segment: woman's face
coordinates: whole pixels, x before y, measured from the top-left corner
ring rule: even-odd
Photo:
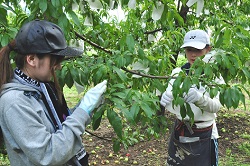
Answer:
[[[193,64],[196,58],[202,56],[206,54],[210,51],[211,47],[204,47],[206,48],[199,50],[201,49],[197,49],[192,47],[186,47],[185,49],[185,53],[188,61],[191,65]]]
[[[28,75],[32,78],[38,81],[42,82],[46,82],[51,81],[51,79],[53,75],[53,71],[62,69],[61,68],[61,64],[60,62],[55,64],[56,65],[51,65],[51,55],[47,54],[49,55],[45,55],[41,58],[38,58],[38,56],[35,56],[34,59],[34,65],[32,69],[28,71]]]

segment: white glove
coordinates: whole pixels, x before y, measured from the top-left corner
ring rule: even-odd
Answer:
[[[172,93],[166,91],[162,94],[160,104],[165,107],[167,106],[165,105],[168,105],[172,102],[173,98]]]
[[[99,103],[100,103],[101,98],[102,94],[106,91],[107,85],[107,80],[104,80],[104,81],[98,84],[94,87],[92,88],[88,91],[86,93],[78,106],[84,110],[90,115],[92,114],[92,112],[97,105]]]
[[[202,97],[202,93],[198,91],[198,90],[194,88],[190,88],[187,94],[184,94],[184,100],[188,103],[195,103],[201,99]]]

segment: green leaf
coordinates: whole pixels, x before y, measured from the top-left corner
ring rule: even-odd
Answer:
[[[118,84],[111,85],[113,86],[110,88],[116,88],[114,89],[118,88],[121,89],[125,89],[125,85],[120,83]]]
[[[118,68],[114,66],[113,65],[113,70],[115,70],[115,71],[118,75],[119,78],[124,82],[128,81],[127,80],[127,75],[123,72],[121,72],[123,71]]]
[[[186,116],[187,112],[186,108],[184,104],[183,104],[181,105],[180,106],[180,113],[182,118],[184,119]]]
[[[83,72],[82,69],[79,69],[79,73],[80,81],[81,83],[87,85],[88,83],[89,74],[89,70],[85,69],[84,70]]]
[[[223,33],[219,33],[219,37],[218,35],[217,40],[215,43],[215,47],[217,48],[220,48],[221,44],[222,46],[223,38]],[[220,30],[217,31],[220,32]]]
[[[17,20],[16,20],[18,25],[21,24],[23,23],[21,22],[23,22],[29,17],[25,14],[19,13]]]
[[[107,73],[107,69],[106,66],[101,64],[97,69],[98,70],[94,73],[93,73],[95,76],[93,79],[95,83],[99,83],[102,79]]]
[[[116,59],[116,60],[117,67],[121,68],[119,67],[124,67],[126,63],[126,59],[122,56],[118,56]]]
[[[75,67],[71,66],[69,66],[69,70],[71,75],[74,80],[78,78],[79,78],[79,74],[77,69]]]
[[[69,13],[74,23],[78,26],[80,26],[80,22],[77,16],[74,11],[69,11]]]
[[[226,29],[224,32],[224,34],[223,39],[224,37],[223,43],[226,45],[230,45],[231,41],[231,38],[232,34],[231,36],[232,32],[231,34],[232,30],[230,29]]]
[[[233,108],[237,109],[236,108],[238,107],[240,99],[241,92],[238,88],[237,86],[233,86],[230,92],[231,92],[231,94],[233,105],[232,104]]]
[[[103,104],[102,106],[98,108],[96,112],[94,114],[92,120],[92,126],[93,130],[96,130],[100,125],[102,117],[104,113],[104,109],[101,109],[105,106]]]
[[[127,109],[123,109],[122,111],[125,117],[130,123],[135,124],[134,117],[132,113]]]
[[[64,4],[69,1],[66,0],[60,0],[61,2],[61,4]],[[55,1],[59,1],[57,0],[52,0]]]
[[[248,79],[250,84],[250,76],[249,67],[244,67],[243,66],[242,71]]]
[[[122,123],[121,119],[118,115],[114,110],[108,109],[107,112],[107,116],[110,123],[114,129],[115,132],[120,139],[122,139]]]
[[[174,12],[174,16],[176,20],[177,20],[179,25],[181,26],[184,25],[184,21],[182,16],[181,18],[181,16],[178,12]],[[166,7],[166,6],[165,5],[165,7]]]
[[[219,90],[219,88],[217,87],[210,89],[210,93],[209,93],[211,98],[213,98],[218,94]]]
[[[164,92],[166,89],[166,87],[159,81],[161,80],[155,79],[151,81],[154,81],[152,82],[152,86],[156,87],[160,92]]]
[[[122,5],[122,6],[127,5],[128,5],[129,0],[122,0],[120,1]]]
[[[222,54],[221,56],[223,61],[223,64],[227,67],[225,68],[230,68],[231,66],[231,64],[226,54]]]
[[[138,51],[138,56],[140,59],[144,59],[145,58],[145,54],[142,48],[139,48]]]
[[[123,54],[123,55],[125,59],[125,66],[129,65],[129,64],[133,63],[134,56],[131,52],[127,51],[126,50]]]
[[[9,42],[9,36],[6,34],[5,34],[0,38],[1,40],[1,44],[2,46],[6,46]]]
[[[128,47],[128,49],[130,52],[134,52],[135,42],[133,36],[129,34],[129,35],[126,36],[126,43]]]
[[[73,78],[75,82],[76,82],[81,85],[84,85],[81,79],[81,74],[82,70],[79,68],[74,68],[76,72],[76,74],[74,78]],[[71,71],[71,73],[72,73],[72,72]]]
[[[238,75],[240,79],[241,77],[241,83],[244,84],[248,81],[247,80],[246,76],[243,71],[244,70],[239,70]],[[250,80],[249,78],[249,82],[250,84]]]
[[[113,144],[113,150],[116,154],[120,149],[120,141],[119,140],[115,140]]]
[[[186,111],[188,112],[186,112],[190,119],[192,126],[194,123],[194,114],[189,103],[186,103]]]
[[[182,82],[183,78],[179,76],[178,75],[177,80],[176,78],[173,84],[173,94],[174,98],[176,98],[179,92]]]
[[[226,89],[223,95],[224,97],[224,102],[227,108],[231,108],[233,106],[231,93],[231,89],[227,88],[229,89]]]
[[[147,117],[151,119],[153,114],[154,114],[154,113],[147,103],[143,102],[142,104],[141,102],[141,107],[144,111]]]
[[[114,96],[118,97],[122,99],[125,99],[126,98],[126,94],[123,92],[115,92],[117,93],[112,93],[112,96]]]
[[[67,73],[68,71],[69,73],[68,68],[67,66],[63,65],[61,70],[59,71],[58,69],[56,72],[58,79],[59,82],[61,87],[63,87],[65,84],[65,77]]]
[[[43,14],[47,9],[47,1],[45,0],[40,0],[39,3],[39,7],[41,10]]]
[[[67,72],[65,74],[65,81],[66,85],[70,88],[72,87],[74,83],[73,79],[69,70],[67,70]]]
[[[195,71],[195,75],[201,75],[204,70],[203,71],[203,66],[200,66],[196,68]],[[190,75],[190,72],[189,73]]]
[[[183,83],[183,87],[182,85],[183,92],[188,92],[188,91],[192,85],[192,83],[190,79],[190,77],[185,77]]]
[[[58,25],[64,30],[66,30],[68,26],[68,20],[65,14],[63,14],[65,13],[61,14],[58,20]]]
[[[204,74],[207,76],[211,76],[212,74],[212,70],[211,66],[207,65],[206,65],[204,70]]]
[[[245,92],[248,96],[249,97],[250,97],[250,93],[248,89],[243,85],[240,85],[241,87]],[[246,107],[245,103],[246,105],[245,100],[245,95],[244,97],[243,92],[241,96],[240,94],[240,102],[241,100],[244,105],[244,106],[246,110]]]
[[[60,7],[60,0],[51,0],[53,6],[56,8]]]
[[[246,106],[245,97],[243,93],[241,92],[239,96],[240,96],[239,99],[243,104],[244,106],[245,111],[246,110]]]
[[[174,98],[173,102],[175,106],[179,105],[183,105],[185,102],[182,96],[176,96],[178,97]]]
[[[131,89],[126,89],[125,92],[126,96],[125,100],[131,100],[133,95],[134,95],[134,91]]]
[[[9,9],[5,10],[7,9],[3,9],[6,7],[0,4],[0,26],[1,24],[7,26],[7,20],[6,15],[7,17],[7,10]]]
[[[193,77],[195,78],[192,78],[192,84],[195,85],[199,85],[200,83],[198,78],[197,77]]]
[[[119,98],[115,97],[111,97],[110,100],[114,102],[112,103],[120,104],[118,103],[124,102]]]
[[[131,108],[130,111],[134,119],[136,119],[138,115],[140,108],[138,103],[134,103]]]

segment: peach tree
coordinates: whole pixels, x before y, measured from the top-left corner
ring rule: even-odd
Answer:
[[[183,35],[190,29],[198,28],[210,31],[215,59],[215,63],[205,63],[199,58],[192,67],[197,72],[187,77],[183,72],[175,79],[173,92],[175,97],[174,103],[182,106],[182,117],[188,116],[193,120],[193,114],[188,104],[184,102],[182,96],[191,86],[200,82],[207,85],[207,91],[213,96],[220,92],[220,102],[227,108],[237,108],[241,103],[246,107],[245,97],[250,95],[244,85],[249,83],[250,79],[249,64],[249,49],[250,45],[249,24],[250,1],[246,0],[222,0],[218,1],[212,0],[158,0],[154,1],[146,0],[142,1],[136,0],[44,0],[37,1],[27,0],[0,0],[0,42],[1,46],[7,45],[10,40],[14,38],[19,27],[25,22],[36,18],[49,20],[59,25],[63,30],[70,45],[82,47],[85,51],[82,57],[66,60],[63,64],[63,68],[58,74],[61,85],[71,87],[76,83],[84,86],[85,90],[105,79],[108,80],[108,87],[103,104],[98,108],[93,116],[92,125],[94,130],[99,127],[103,118],[107,117],[117,136],[113,138],[114,146],[114,151],[118,151],[121,145],[127,147],[141,138],[132,135],[136,132],[149,138],[160,134],[166,131],[168,119],[164,116],[164,109],[160,108],[159,100],[161,93],[165,90],[170,77],[171,70],[179,65],[178,60],[183,53],[180,47],[183,41]],[[221,75],[227,84],[218,85],[212,80]],[[123,129],[128,127],[133,128],[132,132]]]

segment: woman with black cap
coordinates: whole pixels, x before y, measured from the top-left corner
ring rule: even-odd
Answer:
[[[105,80],[88,91],[73,112],[69,110],[58,84],[55,74],[55,70],[60,69],[62,60],[66,57],[80,56],[84,51],[80,49],[67,46],[65,38],[63,33],[59,26],[50,22],[43,20],[35,20],[25,24],[19,31],[15,39],[0,50],[0,64],[1,68],[0,79],[0,123],[8,155],[11,165],[15,166],[54,165],[60,166],[65,165],[88,165],[88,156],[82,144],[81,134],[85,131],[85,127],[90,121],[92,112],[99,102],[103,93],[105,92],[107,81]],[[9,55],[11,51],[16,51],[16,56],[15,61],[17,68],[13,71],[11,65]]]

